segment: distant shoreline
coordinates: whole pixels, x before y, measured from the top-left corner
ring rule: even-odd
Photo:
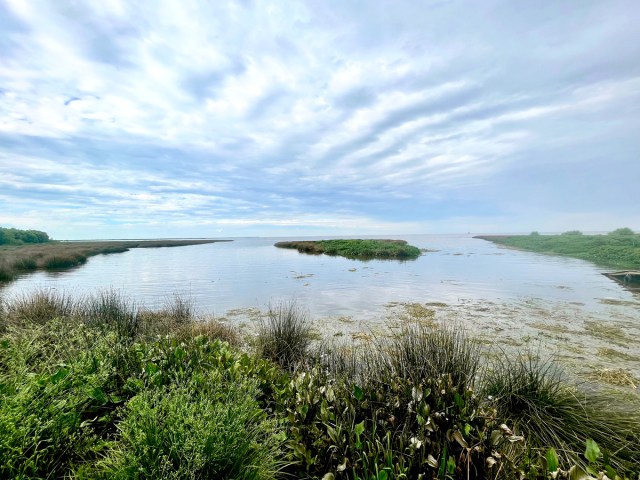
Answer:
[[[53,241],[45,243],[18,245],[5,245],[0,247],[0,282],[8,282],[14,280],[18,275],[41,270],[58,271],[68,269],[85,263],[89,257],[102,254],[122,253],[134,248],[158,248],[188,246],[232,241],[234,240],[201,239],[179,240],[163,239],[165,240],[142,240],[78,241]]]
[[[603,268],[631,270],[640,270],[640,235],[624,228],[602,235],[585,235],[578,231],[565,232],[558,235],[542,235],[535,232],[528,235],[479,235],[472,238],[488,241],[511,248],[534,252],[575,258],[591,262]]]

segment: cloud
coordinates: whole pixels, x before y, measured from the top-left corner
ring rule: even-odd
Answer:
[[[117,0],[95,3],[0,1],[0,223],[49,230],[55,237],[85,236],[84,227],[107,236],[170,236],[187,229],[194,235],[212,235],[221,227],[230,235],[297,232],[355,233],[379,230],[399,233],[493,229],[549,230],[564,221],[584,222],[573,228],[598,230],[606,217],[618,225],[637,221],[638,201],[631,196],[621,203],[618,191],[631,191],[639,174],[640,34],[632,21],[640,9],[634,1],[518,4],[501,0],[472,1],[290,2],[155,2],[143,5]]]

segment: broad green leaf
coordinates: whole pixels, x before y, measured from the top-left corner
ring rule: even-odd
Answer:
[[[364,421],[363,421],[358,424],[355,425],[355,432],[357,436],[361,435],[364,431],[365,430]]]
[[[69,370],[64,368],[60,368],[51,376],[49,380],[54,384],[58,383],[59,381],[63,379],[69,374]]]
[[[106,394],[103,389],[99,387],[94,387],[96,388],[91,389],[89,393],[88,394],[89,397],[95,401],[100,405],[104,405],[108,402],[108,398]]]
[[[356,385],[354,385],[353,394],[356,400],[360,401],[362,400],[364,395],[363,393],[363,389]]]
[[[601,452],[597,443],[592,439],[587,439],[586,444],[585,456],[590,463],[595,463],[600,456],[601,456]]]
[[[549,472],[555,472],[558,468],[558,464],[559,462],[557,454],[554,448],[550,447],[546,452],[545,457],[546,459]]]

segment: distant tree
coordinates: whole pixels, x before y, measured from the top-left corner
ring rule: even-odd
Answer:
[[[577,230],[570,230],[572,231],[567,231],[562,233],[561,235],[572,236],[583,235],[583,233],[581,231]]]
[[[622,235],[626,236],[635,234],[633,230],[627,227],[623,227],[625,228],[619,228],[613,231],[608,233],[608,235]]]
[[[7,244],[20,245],[26,243],[47,243],[50,239],[47,233],[35,230],[23,230],[12,228],[9,229],[0,227],[0,244]]]
[[[540,233],[537,231],[532,231],[530,234],[530,236],[540,236]]]

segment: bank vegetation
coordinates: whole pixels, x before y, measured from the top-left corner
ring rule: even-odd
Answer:
[[[530,350],[514,355],[497,349],[489,363],[482,361],[479,344],[458,325],[427,325],[410,321],[398,332],[363,343],[310,342],[311,322],[303,309],[287,302],[270,308],[256,328],[256,335],[242,336],[229,325],[196,315],[190,301],[175,296],[160,310],[150,311],[112,290],[78,300],[51,289],[3,300],[0,318],[0,478],[207,479],[464,479],[637,478],[640,461],[640,409],[636,403],[574,385],[554,364]]]

